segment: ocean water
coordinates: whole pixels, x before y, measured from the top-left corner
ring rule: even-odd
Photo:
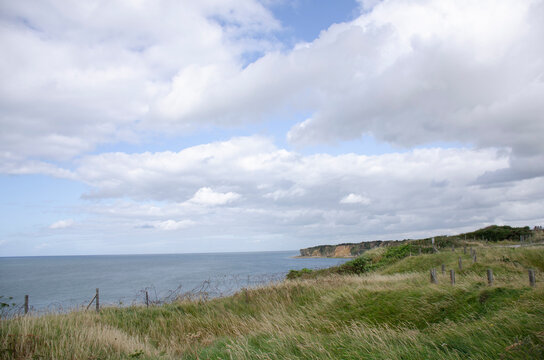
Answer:
[[[296,258],[297,251],[280,252],[224,253],[190,254],[135,255],[72,256],[22,257],[0,258],[0,294],[3,302],[8,297],[13,297],[13,302],[21,305],[24,301],[24,295],[29,295],[29,303],[32,311],[63,311],[88,304],[95,294],[95,289],[100,288],[100,303],[106,305],[126,305],[144,303],[146,290],[151,301],[163,301],[178,296],[203,296],[212,297],[228,295],[244,287],[262,285],[270,282],[282,280],[289,270],[307,268],[316,269],[342,264],[346,259]]]

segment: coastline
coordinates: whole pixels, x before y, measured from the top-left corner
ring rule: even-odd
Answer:
[[[352,259],[358,257],[356,256],[308,256],[296,255],[298,256],[294,256],[291,258],[308,259],[320,259],[318,258],[327,259]]]

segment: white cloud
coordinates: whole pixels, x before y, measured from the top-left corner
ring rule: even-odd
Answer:
[[[424,231],[447,232],[497,222],[520,224],[542,221],[544,198],[544,143],[539,135],[544,133],[544,21],[544,0],[492,0],[360,1],[361,16],[349,22],[334,24],[313,41],[284,50],[272,34],[281,26],[263,4],[257,0],[180,2],[143,1],[139,2],[107,1],[88,2],[30,1],[1,2],[0,61],[0,172],[10,174],[42,174],[79,180],[90,187],[80,211],[90,214],[76,229],[92,234],[107,229],[113,238],[129,238],[143,232],[142,223],[162,230],[182,230],[186,239],[271,238],[289,241],[333,242],[367,238],[416,236]],[[276,115],[292,127],[286,137],[295,145],[333,143],[367,134],[400,147],[399,152],[372,156],[358,154],[308,155],[276,147],[271,139],[257,136],[239,137],[170,151],[125,153],[122,144],[173,137],[192,129],[237,125],[266,120],[268,124]],[[161,237],[182,249],[177,231],[164,231]],[[93,153],[98,144],[112,143],[117,152]],[[72,219],[52,223],[51,230],[73,225]],[[247,53],[264,55],[247,65]],[[275,121],[265,131],[277,132]],[[457,148],[440,148],[445,141]],[[292,114],[307,114],[304,120]],[[430,148],[415,147],[431,143]]]
[[[365,196],[352,193],[350,193],[344,197],[340,200],[340,204],[357,204],[368,205],[371,203],[371,199]]]
[[[417,145],[445,141],[473,146],[512,149],[512,166],[527,156],[536,156],[543,163],[544,143],[535,134],[544,132],[544,77],[544,46],[541,40],[544,36],[544,2],[540,0],[459,1],[455,0],[409,1],[392,0],[373,4],[353,21],[333,25],[312,42],[300,44],[288,52],[271,51],[245,68],[230,64],[204,65],[186,69],[178,74],[169,93],[159,107],[159,111],[168,115],[175,122],[186,124],[202,123],[225,124],[258,121],[269,115],[292,109],[311,114],[309,118],[293,126],[287,135],[290,141],[301,145],[356,139],[370,133],[379,140],[409,148]],[[540,166],[536,175],[544,175],[544,167]]]
[[[15,155],[11,153],[0,153],[0,174],[20,175],[31,174],[43,174],[55,177],[73,179],[74,175],[70,170],[64,169],[47,162],[27,159],[23,157]]]
[[[60,220],[56,222],[55,222],[48,227],[51,229],[63,229],[71,227],[74,225],[74,221],[71,219],[67,219],[65,220]]]
[[[223,193],[214,191],[208,187],[201,187],[188,202],[195,204],[208,206],[223,205],[237,200],[240,196],[239,194],[232,192]]]
[[[527,158],[535,157],[531,163],[543,163],[544,144],[535,134],[544,133],[544,91],[543,72],[544,1],[538,0],[459,1],[455,0],[361,2],[361,15],[352,21],[333,25],[312,42],[299,44],[292,49],[280,51],[270,32],[280,29],[279,23],[262,4],[254,0],[186,2],[166,6],[161,2],[97,2],[92,5],[62,4],[52,1],[4,2],[0,44],[7,56],[1,56],[0,119],[0,150],[23,158],[66,159],[88,152],[101,142],[137,142],[144,133],[173,133],[211,124],[231,125],[268,119],[270,115],[294,111],[311,114],[306,120],[293,126],[287,137],[295,144],[330,142],[359,138],[364,134],[371,134],[379,140],[406,147],[441,141],[512,150],[511,167],[517,170],[486,177],[487,181],[543,175],[544,166],[530,167]],[[253,51],[265,55],[246,67],[245,53]]]
[[[78,180],[85,182],[92,189],[92,201],[80,204],[78,211],[86,216],[84,221],[79,221],[74,235],[78,238],[74,253],[99,248],[110,253],[136,252],[217,251],[290,249],[323,243],[414,237],[454,233],[496,223],[516,225],[534,225],[544,222],[544,178],[513,180],[497,188],[479,180],[486,174],[508,168],[510,154],[492,149],[417,149],[406,152],[369,156],[355,154],[333,155],[322,154],[305,155],[275,147],[268,138],[248,137],[190,147],[178,152],[164,152],[135,154],[111,153],[84,157],[73,172]],[[163,230],[160,237],[149,237],[149,228]],[[258,249],[244,240],[262,239]],[[97,239],[96,232],[106,235]]]
[[[316,237],[325,239],[358,240],[362,234],[393,233],[406,236],[422,229],[458,229],[468,225],[493,223],[498,216],[503,221],[519,221],[518,204],[525,204],[534,211],[544,197],[541,189],[542,179],[516,181],[498,188],[478,183],[481,177],[509,166],[509,154],[493,149],[482,150],[462,149],[418,149],[406,152],[370,156],[351,154],[333,156],[325,154],[304,155],[275,147],[269,139],[260,137],[245,137],[191,147],[176,153],[168,152],[133,154],[112,153],[85,157],[75,172],[80,180],[86,182],[93,190],[89,196],[100,203],[93,211],[97,216],[124,219],[128,224],[161,222],[165,219],[184,219],[194,221],[191,231],[202,236],[217,236],[216,229],[223,235],[242,237],[260,233],[307,238]],[[115,203],[108,205],[109,199],[131,199],[129,203]],[[523,212],[522,218],[532,221],[534,213]],[[373,205],[369,206],[345,206],[350,204]]]
[[[275,191],[264,194],[263,197],[272,199],[276,201],[283,199],[290,199],[302,196],[306,194],[306,190],[302,188],[297,186],[294,186],[286,190],[275,190]]]
[[[173,220],[169,220],[156,222],[153,225],[154,227],[159,229],[162,230],[170,231],[184,229],[191,226],[195,224],[195,222],[190,220],[183,220],[177,221]]]
[[[176,74],[186,74],[193,68],[227,66],[235,66],[243,61],[245,52],[263,52],[272,46],[269,33],[280,28],[279,23],[265,7],[255,0],[230,1],[218,0],[171,2],[167,1],[98,1],[87,3],[24,0],[15,2],[2,2],[0,9],[2,13],[0,39],[0,74],[2,81],[0,88],[0,152],[12,152],[24,157],[66,160],[94,149],[98,144],[137,141],[149,130],[155,130],[159,123],[156,108],[176,82]]]

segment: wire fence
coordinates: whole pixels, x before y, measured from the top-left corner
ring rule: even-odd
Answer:
[[[280,282],[285,279],[287,272],[282,272],[271,274],[243,275],[224,275],[211,277],[191,287],[187,287],[181,284],[174,289],[163,291],[152,285],[144,288],[124,297],[117,297],[113,301],[104,290],[100,294],[100,307],[108,306],[116,306],[120,307],[141,305],[154,306],[185,300],[198,300],[205,301],[215,298],[229,296],[245,288],[254,288]],[[0,295],[0,318],[5,319],[30,313],[34,315],[41,315],[53,313],[65,313],[89,308],[96,299],[92,296],[59,300],[59,301],[47,304],[32,304],[32,299],[27,296],[23,299],[17,299]],[[89,289],[91,295],[93,289]]]

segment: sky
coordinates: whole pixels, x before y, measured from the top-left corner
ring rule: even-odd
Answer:
[[[299,0],[101,0],[68,2],[63,0],[0,1],[0,256],[175,253],[291,250],[315,245],[383,239],[404,239],[465,232],[493,224],[531,227],[544,222],[544,0],[349,0],[321,1]]]

